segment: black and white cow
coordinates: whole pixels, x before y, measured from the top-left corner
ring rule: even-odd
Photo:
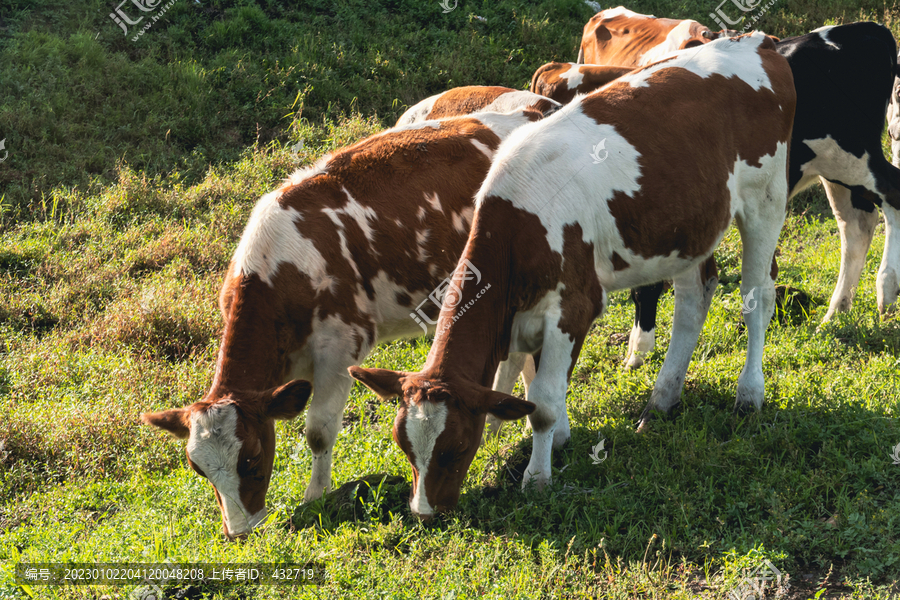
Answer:
[[[797,105],[789,161],[789,187],[791,197],[817,180],[821,180],[836,218],[842,241],[840,274],[824,321],[831,319],[835,313],[849,311],[878,219],[877,206],[881,208],[885,218],[886,240],[876,285],[879,312],[883,313],[896,302],[900,288],[900,171],[884,158],[881,145],[886,109],[898,71],[897,45],[888,29],[876,23],[862,22],[847,25],[823,27],[805,35],[780,41],[776,45],[779,53],[786,57],[792,69],[797,93]],[[661,283],[632,290],[635,307],[635,323],[630,336],[626,367],[635,368],[643,365],[643,357],[653,348],[657,300],[664,289]],[[900,165],[900,113],[893,122],[895,164]],[[900,100],[894,97],[895,106],[900,106]]]

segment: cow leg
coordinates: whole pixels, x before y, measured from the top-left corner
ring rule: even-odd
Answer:
[[[521,374],[526,393],[534,379],[536,375],[536,369],[534,356],[526,353],[525,359]]]
[[[675,306],[671,339],[664,362],[659,374],[648,404],[643,411],[637,431],[643,431],[651,419],[653,410],[669,413],[679,402],[687,370],[705,321],[718,280],[715,270],[709,271],[711,258],[699,268],[692,268],[674,278]]]
[[[568,333],[561,331],[558,327],[558,318],[547,316],[545,320],[540,362],[536,375],[528,390],[527,399],[536,404],[536,410],[528,417],[533,433],[533,446],[531,458],[523,476],[523,488],[533,479],[538,489],[542,489],[551,481],[551,456],[553,448],[565,442],[569,436],[569,427],[565,401],[568,384],[569,374],[583,342],[587,327],[580,336],[573,340]]]
[[[535,372],[533,359],[529,353],[510,353],[508,359],[500,363],[493,384],[493,389],[504,393],[511,394],[517,378],[521,372],[527,395],[527,389],[534,377]],[[482,442],[499,435],[503,421],[489,414],[486,419],[486,424]]]
[[[658,303],[665,284],[659,281],[658,283],[631,289],[631,296],[635,306],[635,316],[634,325],[630,333],[626,369],[636,369],[643,365],[645,356],[654,349],[655,339],[655,327]]]
[[[821,179],[835,216],[841,237],[841,264],[839,277],[823,322],[828,322],[836,313],[849,311],[864,266],[867,253],[870,246],[878,219],[878,215],[874,208],[871,212],[852,207],[850,190],[843,186]]]
[[[570,425],[567,411],[564,406],[556,427],[553,438],[552,447],[555,449],[560,448],[568,442],[571,437]],[[532,355],[528,355],[529,359],[526,363],[523,373],[523,381],[526,381],[526,396],[531,383],[535,377],[536,372],[534,359]],[[571,376],[571,372],[574,367],[575,359],[570,363],[567,381],[568,388],[568,381]],[[531,422],[531,416],[526,417],[527,425],[533,428]],[[580,348],[583,343],[583,337],[578,344],[580,353]]]
[[[887,202],[883,202],[882,207],[885,224],[885,244],[882,261],[878,273],[876,287],[879,313],[883,314],[896,304],[900,290],[900,210],[892,207]]]
[[[743,245],[741,292],[745,307],[744,318],[747,327],[748,341],[745,364],[738,381],[735,407],[736,411],[751,408],[760,409],[764,401],[764,377],[762,367],[763,350],[766,330],[774,312],[775,300],[775,287],[774,282],[777,272],[775,253],[781,229],[784,222],[787,196],[786,181],[782,178],[775,178],[767,189],[766,196],[757,199],[744,197],[744,210],[737,212],[736,221]],[[755,300],[755,305],[750,302],[751,298]]]
[[[332,489],[331,481],[333,450],[337,436],[342,426],[343,412],[354,380],[347,373],[347,368],[357,363],[351,360],[339,360],[335,357],[328,357],[329,351],[319,352],[314,365],[314,393],[308,408],[306,419],[306,438],[312,454],[312,467],[310,480],[304,495],[305,502],[316,499]],[[362,358],[368,353],[363,351]]]

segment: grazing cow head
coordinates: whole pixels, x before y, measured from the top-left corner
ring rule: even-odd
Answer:
[[[296,380],[282,386],[262,392],[248,393],[209,394],[206,399],[184,408],[142,414],[142,422],[168,431],[180,439],[188,438],[186,449],[188,462],[192,469],[211,483],[222,515],[224,534],[231,540],[245,536],[266,518],[265,498],[273,468],[275,449],[274,419],[292,419],[302,412],[311,394],[311,385],[308,381]]]
[[[515,420],[532,413],[536,407],[533,403],[471,383],[452,384],[413,373],[396,372],[388,370],[351,367],[349,373],[383,399],[400,396],[401,402],[393,429],[393,438],[406,455],[412,467],[413,483],[410,495],[410,508],[413,513],[427,521],[434,513],[454,508],[458,502],[463,481],[480,444],[486,415],[490,414],[502,420]]]

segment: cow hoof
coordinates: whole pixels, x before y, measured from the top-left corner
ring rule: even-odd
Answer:
[[[532,485],[536,491],[541,492],[545,489],[550,482],[550,478],[543,478],[535,477],[531,478],[525,477],[522,483],[522,490],[525,491]]]
[[[306,489],[304,496],[304,503],[310,502],[321,498],[327,493],[331,491],[330,486],[311,486]]]
[[[764,376],[761,369],[748,369],[743,372],[738,380],[735,409],[739,406],[746,406],[750,409],[760,410],[765,400],[765,393]]]
[[[530,485],[533,485],[535,490],[539,491],[543,491],[550,482],[551,480],[550,476],[539,472],[537,473],[532,473],[527,467],[523,475],[522,484],[522,489],[523,491],[527,490]]]
[[[898,309],[899,306],[897,301],[900,296],[894,294],[893,298],[886,300],[880,297],[878,304],[878,308],[879,316],[883,319],[888,318],[895,313],[900,312]]]
[[[744,417],[754,413],[758,412],[759,408],[758,410],[753,403],[748,403],[736,402],[736,403],[733,409],[734,414],[739,417]]]
[[[643,433],[648,429],[651,422],[659,418],[669,418],[680,405],[680,400],[673,403],[668,410],[664,410],[653,404],[651,399],[651,403],[647,405],[642,413],[638,424],[637,433]]]
[[[625,366],[625,370],[635,370],[643,366],[644,362],[642,357],[637,354],[632,354],[627,360]]]
[[[657,415],[660,411],[652,408],[648,405],[644,410],[639,421],[637,429],[637,433],[645,433],[649,428],[651,422],[657,419]]]
[[[650,423],[653,419],[650,417],[644,418],[642,417],[638,424],[636,432],[640,434],[645,433],[649,429]]]

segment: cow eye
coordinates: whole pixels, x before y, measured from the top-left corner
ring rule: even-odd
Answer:
[[[465,449],[461,447],[454,450],[448,450],[441,452],[438,456],[438,466],[442,468],[446,468],[461,458],[465,454]]]
[[[445,468],[452,462],[456,455],[456,453],[451,451],[444,451],[446,452],[441,452],[438,458],[438,467]]]
[[[205,474],[196,464],[191,461],[189,461],[189,466],[200,476],[206,478]]]

